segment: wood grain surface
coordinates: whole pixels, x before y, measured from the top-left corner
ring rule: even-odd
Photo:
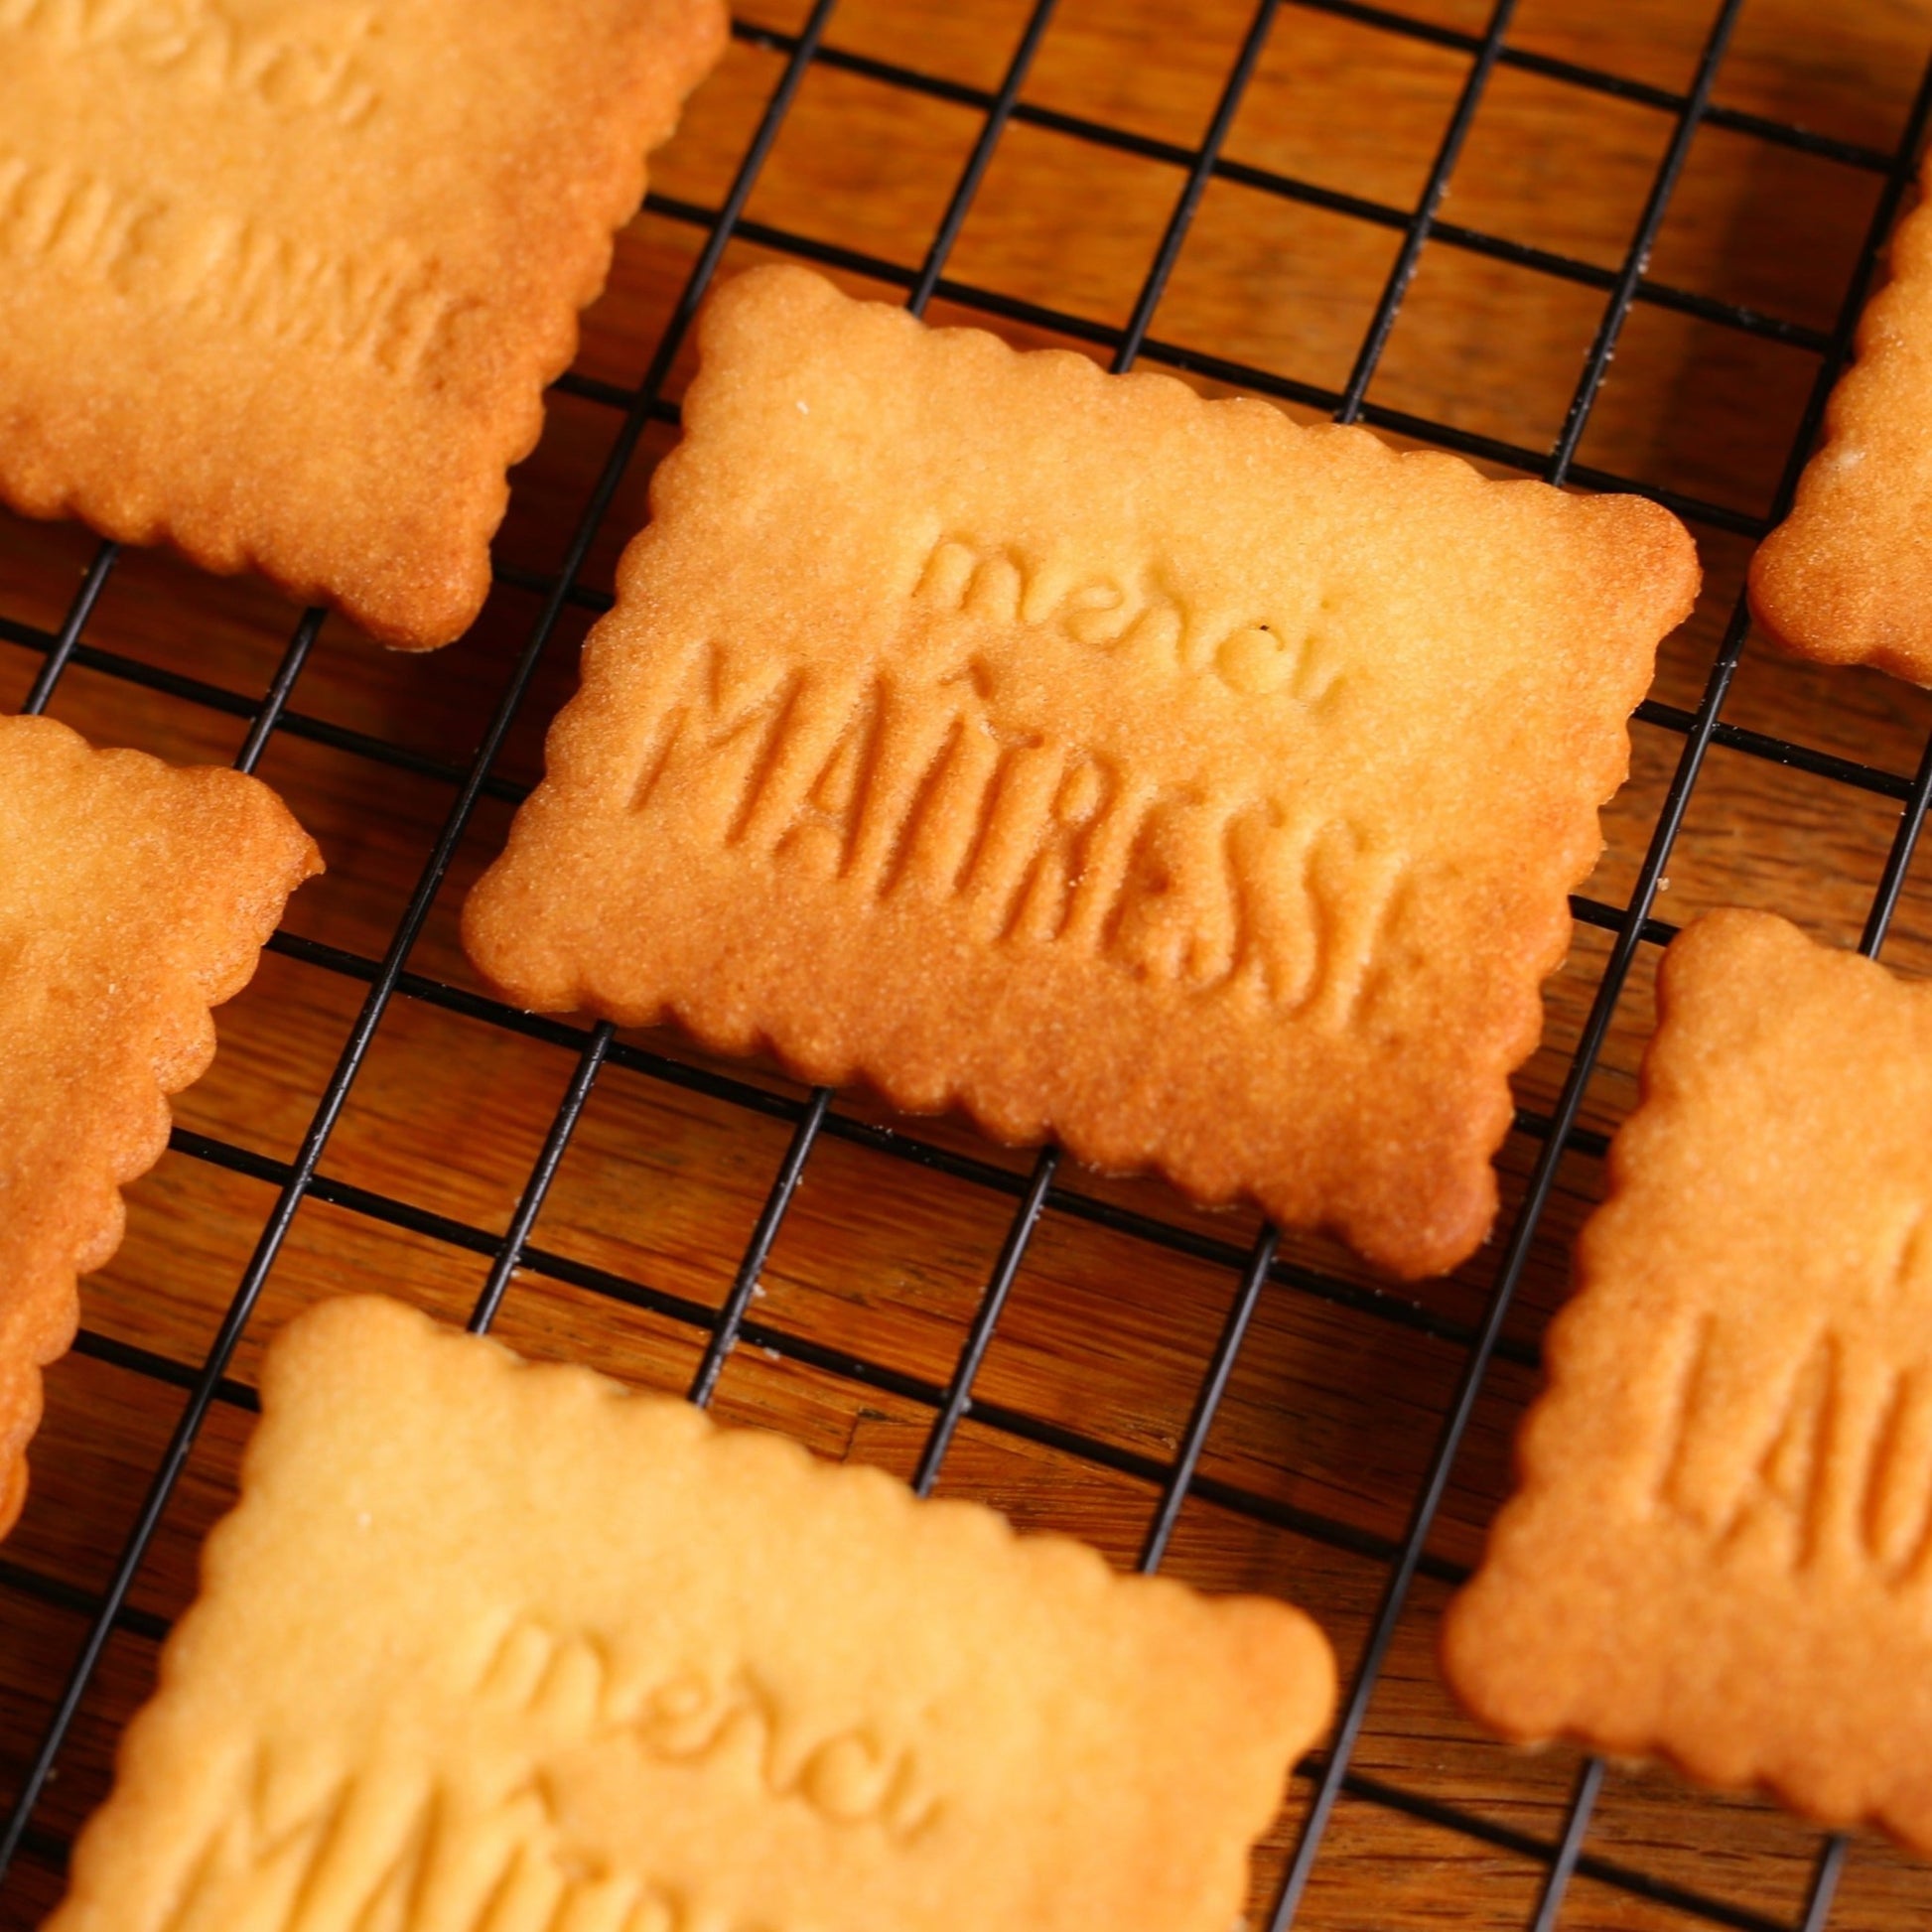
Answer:
[[[177,1148],[130,1194],[120,1253],[84,1286],[87,1342],[52,1375],[20,1529],[0,1552],[0,1803],[11,1802],[184,1402],[623,422],[599,385],[630,391],[648,363],[783,69],[803,0],[749,0],[588,317],[497,544],[500,581],[477,631],[446,653],[388,655],[332,618],[304,667],[259,769],[315,833],[331,866],[295,902],[251,989],[219,1016],[220,1052],[178,1109]],[[1917,0],[1746,0],[1579,454],[1585,474],[1694,499],[1707,576],[1697,617],[1666,647],[1652,697],[1696,707],[1772,499],[1884,175],[1874,167],[1762,139],[1752,115],[1887,154],[1902,139],[1932,40]],[[57,1897],[62,1848],[105,1788],[114,1734],[153,1681],[156,1634],[192,1595],[196,1547],[231,1492],[265,1338],[297,1308],[349,1288],[379,1288],[460,1321],[488,1277],[588,1035],[583,1023],[516,1031],[491,1023],[455,937],[464,891],[500,846],[510,807],[504,783],[485,789],[330,1138],[1,1894],[0,1925],[24,1927]],[[1716,0],[1522,0],[1367,398],[1374,413],[1546,452],[1556,437],[1691,84]],[[1251,363],[1311,399],[1342,390],[1491,15],[1486,0],[1402,0],[1395,31],[1343,11],[1282,5],[1163,299],[1151,336],[1161,357]],[[1167,1559],[1171,1572],[1208,1587],[1279,1590],[1311,1608],[1352,1672],[1498,1267],[1498,1240],[1453,1277],[1397,1293],[1320,1241],[1291,1237],[1261,1298]],[[1488,1741],[1451,1705],[1433,1661],[1435,1622],[1507,1483],[1509,1435],[1534,1386],[1536,1339],[1567,1289],[1567,1248],[1600,1185],[1600,1142],[1632,1101],[1657,950],[1646,945],[1620,1003],[1297,1921],[1310,1928],[1503,1927],[1529,1922],[1579,1765],[1579,1753],[1514,1754]],[[1159,1185],[1060,1170],[938,1482],[1135,1559],[1258,1227],[1252,1215],[1195,1213]],[[715,1407],[726,1418],[779,1426],[825,1453],[911,1472],[1035,1156],[989,1146],[954,1121],[894,1122],[862,1094],[839,1095],[764,1265],[752,1324],[727,1362]],[[592,1362],[640,1385],[682,1389],[785,1157],[803,1096],[767,1066],[710,1061],[665,1035],[625,1036],[593,1085],[495,1323],[521,1351]],[[1247,0],[1062,0],[947,264],[934,319],[995,323],[1018,342],[1059,341],[1105,355],[1082,332],[1127,321],[1252,17]],[[1748,646],[1669,860],[1660,918],[1724,902],[1784,912],[1810,932],[1855,945],[1899,820],[1932,699],[1867,672],[1823,672]],[[793,246],[843,245],[899,272],[840,273],[852,290],[900,298],[951,197],[1027,19],[1024,0],[841,0],[745,209],[725,270]],[[50,708],[98,743],[135,745],[178,760],[229,760],[286,650],[298,614],[251,580],[214,581],[160,553],[120,558]],[[1656,1768],[1613,1767],[1558,1921],[1569,1929],[1799,1922],[1820,1835],[1750,1796],[1710,1796]],[[21,704],[96,545],[84,530],[0,518],[0,708]],[[1634,726],[1632,780],[1605,814],[1607,849],[1587,897],[1625,904],[1685,735],[1666,720]],[[1832,1923],[1918,1927],[1932,1913],[1932,1873],[1867,1835],[1853,1842]],[[1524,1108],[1547,1112],[1583,1027],[1610,935],[1582,923],[1549,994],[1546,1041],[1518,1082]],[[567,603],[494,767],[513,786],[537,771],[595,597]],[[673,429],[654,420],[596,525],[580,581],[604,593]],[[1884,957],[1905,972],[1932,972],[1932,883],[1910,873]],[[1875,775],[1863,784],[1755,755],[1751,733],[1790,739]],[[1259,1864],[1262,1911],[1309,1798],[1297,1783]],[[1503,1152],[1505,1222],[1540,1143],[1518,1132]],[[1552,274],[1488,248],[1483,237],[1555,252],[1571,266]],[[1741,304],[1788,327],[1746,333],[1708,312]],[[1637,84],[1578,86],[1557,64],[1574,63]],[[361,756],[357,735],[408,748],[406,763]],[[1118,128],[1126,145],[1076,138],[1069,121]],[[921,90],[880,78],[881,63],[941,83]],[[1272,173],[1307,186],[1297,197],[1254,184]],[[1445,1806],[1480,1821],[1485,1837],[1442,1821]]]

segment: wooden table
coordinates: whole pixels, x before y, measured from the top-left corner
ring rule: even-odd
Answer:
[[[195,1438],[0,1899],[5,1926],[31,1925],[58,1894],[62,1850],[104,1787],[114,1734],[151,1683],[158,1635],[189,1598],[199,1539],[230,1498],[260,1345],[295,1309],[345,1288],[382,1288],[460,1321],[489,1281],[508,1282],[495,1332],[528,1354],[586,1359],[647,1387],[685,1388],[736,1283],[751,1293],[716,1410],[909,1474],[1032,1185],[1051,1179],[938,1485],[1089,1539],[1125,1566],[1140,1553],[1259,1231],[1251,1213],[1193,1213],[1159,1184],[1102,1179],[840,1094],[824,1119],[771,1067],[713,1061],[664,1035],[621,1036],[593,1070],[586,1022],[518,1024],[484,999],[456,942],[457,907],[502,835],[673,427],[637,390],[775,90],[799,79],[721,269],[788,250],[831,262],[847,287],[901,298],[923,264],[1029,20],[1028,0],[839,0],[815,63],[793,75],[802,0],[757,0],[657,168],[497,543],[499,586],[474,635],[427,659],[384,654],[332,619],[308,654],[259,767],[321,839],[331,872],[301,893],[253,987],[220,1016],[220,1058],[179,1105],[175,1149],[130,1194],[127,1241],[86,1290],[83,1345],[53,1373],[27,1516],[0,1554],[0,1801],[15,1794],[239,1282],[261,1293]],[[1402,1604],[1387,1591],[1556,1108],[1676,772],[1696,778],[1653,907],[1668,922],[1725,901],[1774,907],[1832,942],[1857,944],[1932,724],[1927,697],[1881,676],[1796,667],[1749,640],[1707,754],[1690,735],[1913,108],[1932,22],[1912,0],[1749,0],[1712,70],[1713,0],[1519,0],[1397,322],[1372,367],[1358,359],[1493,20],[1487,0],[1299,0],[1276,13],[1165,288],[1146,315],[1146,280],[1252,26],[1248,0],[1061,0],[950,251],[930,314],[1109,355],[1131,325],[1145,364],[1183,368],[1206,390],[1260,386],[1306,419],[1357,394],[1371,423],[1474,454],[1493,475],[1546,472],[1610,303],[1622,329],[1573,452],[1572,482],[1659,492],[1693,522],[1709,578],[1697,616],[1667,646],[1539,1053],[1522,1072],[1497,1238],[1454,1277],[1398,1293],[1326,1242],[1287,1238],[1260,1292],[1165,1561],[1197,1584],[1283,1591],[1318,1614],[1353,1674],[1381,1617],[1390,1641],[1296,1922],[1312,1928],[1525,1925],[1567,1830],[1579,1753],[1510,1754],[1458,1716],[1433,1667],[1435,1619],[1494,1509],[1573,1231],[1600,1187],[1602,1134],[1630,1107],[1662,927],[1635,946],[1496,1347]],[[94,739],[188,759],[231,759],[288,650],[297,615],[257,582],[211,580],[161,554],[120,557],[50,707]],[[1820,1871],[1821,1836],[1758,1800],[1696,1794],[1663,1770],[1613,1767],[1587,1818],[1559,1916],[1566,1928],[1797,1925]],[[0,520],[0,707],[23,701],[97,546],[82,529]],[[1862,1836],[1840,1869],[1834,1926],[1917,1927],[1932,1913],[1932,1871]],[[1932,893],[1908,873],[1883,957],[1909,973],[1932,969]],[[1318,1784],[1319,1757],[1300,1776],[1256,1877],[1259,1925]],[[531,1227],[517,1222],[559,1108],[588,1070],[596,1074]],[[534,670],[468,815],[463,782],[533,643]],[[603,515],[582,520],[631,410],[642,434]],[[352,1072],[311,1179],[297,1166],[325,1096]],[[1648,209],[1655,239],[1634,306],[1612,305]],[[413,908],[423,914],[399,983],[381,966]],[[267,1268],[250,1264],[280,1202],[291,1210]],[[579,532],[588,540],[565,597],[547,602]]]

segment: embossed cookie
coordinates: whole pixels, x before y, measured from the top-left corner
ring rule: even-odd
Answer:
[[[1568,896],[1601,848],[1595,812],[1627,770],[1627,716],[1648,682],[1656,640],[1688,611],[1699,579],[1689,536],[1655,505],[1487,482],[1454,458],[1396,455],[1363,430],[1304,429],[1256,400],[1207,403],[1161,375],[1108,376],[1070,352],[1017,354],[985,333],[926,330],[897,310],[850,302],[805,270],[763,269],[726,286],[706,313],[682,444],[653,480],[653,520],[622,561],[619,605],[586,647],[583,690],[551,732],[548,773],[465,912],[471,956],[511,998],[536,1009],[590,1008],[631,1025],[673,1015],[714,1047],[769,1045],[810,1080],[866,1076],[912,1111],[962,1104],[1003,1140],[1053,1136],[1102,1169],[1156,1167],[1203,1201],[1250,1195],[1286,1224],[1329,1227],[1405,1276],[1451,1267],[1483,1238],[1497,1199],[1489,1158],[1512,1118],[1508,1076],[1540,1035],[1539,985],[1569,943]]]
[[[1902,982],[1863,957],[1816,945],[1776,916],[1729,910],[1700,919],[1671,944],[1663,965],[1660,1026],[1644,1059],[1642,1100],[1611,1148],[1609,1196],[1583,1231],[1576,1298],[1557,1318],[1544,1353],[1550,1382],[1518,1439],[1520,1490],[1499,1516],[1477,1578],[1450,1606],[1443,1650],[1449,1678],[1478,1718],[1518,1741],[1570,1734],[1611,1753],[1663,1753],[1695,1777],[1728,1787],[1759,1782],[1822,1822],[1873,1821],[1932,1854],[1932,988]]]
[[[0,1535],[12,1526],[26,1495],[25,1448],[41,1416],[41,1368],[68,1348],[76,1321],[75,1276],[105,1264],[122,1236],[119,1185],[148,1170],[166,1147],[169,1095],[201,1075],[215,1047],[207,1010],[241,990],[293,888],[322,868],[313,843],[265,784],[225,769],[178,769],[134,751],[95,752],[67,727],[38,717],[0,718]]]
[[[1334,1682],[1327,1644],[1304,1615],[1271,1598],[1204,1598],[1171,1581],[1117,1578],[1095,1552],[1060,1538],[1017,1538],[994,1512],[967,1502],[920,1503],[883,1472],[820,1463],[781,1437],[719,1429],[686,1403],[637,1394],[580,1368],[535,1367],[381,1299],[349,1297],[304,1314],[271,1347],[238,1508],[208,1540],[200,1600],[167,1643],[158,1695],[126,1732],[112,1796],[78,1841],[69,1896],[49,1932],[1227,1932],[1245,1901],[1248,1845],[1276,1815],[1289,1765],[1326,1721]]]
[[[1932,684],[1932,202],[1925,201],[1897,227],[1889,249],[1890,280],[1867,305],[1859,325],[1854,364],[1835,387],[1827,408],[1824,438],[1802,474],[1791,514],[1758,549],[1748,574],[1752,610],[1772,637],[1786,649],[1830,664],[1867,663],[1919,684]]]
[[[0,498],[34,516],[73,515],[126,542],[171,541],[207,569],[258,569],[300,600],[333,602],[382,641],[415,649],[448,643],[476,617],[488,585],[487,546],[506,505],[505,470],[537,442],[544,387],[572,358],[578,310],[602,289],[615,230],[640,202],[644,151],[667,134],[682,98],[719,53],[727,27],[723,0],[0,0],[8,110],[0,134]]]

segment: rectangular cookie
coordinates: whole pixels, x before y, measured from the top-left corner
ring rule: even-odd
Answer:
[[[244,987],[292,890],[322,868],[315,845],[267,785],[226,768],[178,769],[134,751],[93,751],[69,728],[42,717],[0,717],[0,1535],[12,1526],[26,1495],[25,1449],[41,1416],[41,1368],[67,1349],[76,1323],[75,1275],[103,1266],[120,1242],[123,1218],[118,1186],[150,1169],[166,1147],[170,1121],[166,1097],[198,1079],[215,1050],[208,1011]]]
[[[1442,1652],[1449,1679],[1476,1717],[1519,1742],[1567,1734],[1608,1753],[1665,1755],[1696,1778],[1724,1786],[1763,1784],[1821,1823],[1875,1821],[1924,1854],[1932,1851],[1932,987],[1900,981],[1864,957],[1819,945],[1769,913],[1722,911],[1696,921],[1670,945],[1662,966],[1659,1027],[1644,1059],[1641,1102],[1611,1147],[1608,1195],[1580,1238],[1576,1292],[1544,1346],[1548,1384],[1518,1437],[1519,1490],[1497,1519],[1480,1572],[1449,1608]]]
[[[489,586],[488,544],[507,503],[506,470],[537,442],[544,388],[574,354],[577,310],[602,290],[616,229],[640,204],[646,149],[665,138],[684,96],[723,49],[728,17],[719,0],[0,0],[0,53],[9,72],[0,165],[0,499],[33,516],[74,515],[125,542],[171,541],[206,569],[257,569],[301,601],[333,603],[383,642],[415,649],[444,644],[470,625]]]
[[[207,1543],[201,1597],[167,1642],[158,1694],[124,1734],[113,1793],[76,1844],[69,1892],[47,1932],[759,1932],[837,1927],[846,1932],[1226,1932],[1244,1906],[1248,1845],[1275,1816],[1289,1766],[1326,1721],[1334,1682],[1327,1644],[1304,1615],[1270,1598],[1207,1599],[1168,1580],[1116,1577],[1093,1550],[1059,1538],[1019,1538],[989,1509],[959,1501],[922,1503],[881,1471],[824,1464],[775,1435],[719,1429],[687,1403],[639,1394],[577,1367],[536,1367],[380,1298],[347,1297],[305,1313],[271,1347],[238,1506]]]
[[[925,329],[898,310],[849,301],[804,269],[764,268],[725,286],[704,315],[682,443],[653,479],[652,521],[622,560],[618,605],[586,646],[583,689],[551,731],[547,773],[465,911],[471,957],[510,999],[539,1010],[586,1008],[636,1026],[673,1016],[715,1048],[769,1046],[810,1081],[868,1078],[909,1111],[961,1105],[1001,1140],[1058,1139],[1104,1170],[1156,1168],[1203,1202],[1250,1196],[1285,1225],[1330,1228],[1401,1276],[1448,1269],[1483,1239],[1497,1202],[1490,1157],[1513,1117],[1508,1077],[1540,1035],[1540,984],[1568,947],[1568,897],[1601,850],[1596,812],[1627,771],[1627,717],[1649,681],[1657,639],[1690,611],[1699,576],[1688,533],[1653,503],[1487,482],[1456,458],[1395,454],[1364,430],[1302,427],[1255,399],[1207,402],[1163,375],[1109,376],[1071,352],[1016,353],[983,332]]]
[[[1802,473],[1791,513],[1753,555],[1748,582],[1752,613],[1777,644],[1797,654],[1830,664],[1867,663],[1918,684],[1932,684],[1932,559],[1922,535],[1932,519],[1932,203],[1922,199],[1890,239],[1888,281],[1867,304],[1858,326],[1855,360],[1829,397],[1822,440]],[[1931,156],[1920,189],[1932,178]]]

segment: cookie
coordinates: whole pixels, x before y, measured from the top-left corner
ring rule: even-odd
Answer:
[[[67,1349],[76,1324],[75,1276],[103,1266],[120,1242],[123,1216],[118,1186],[150,1169],[166,1147],[170,1121],[166,1099],[205,1071],[215,1046],[207,1010],[244,986],[291,891],[322,867],[314,844],[265,784],[224,768],[178,769],[134,751],[95,752],[67,727],[40,717],[0,718],[0,1535],[12,1526],[26,1495],[25,1448],[41,1416],[41,1368]]]
[[[1855,362],[1830,395],[1821,443],[1802,473],[1791,513],[1760,547],[1749,568],[1752,613],[1778,645],[1803,656],[1830,664],[1868,663],[1918,684],[1932,684],[1932,543],[1925,534],[1932,516],[1932,204],[1922,203],[1896,229],[1889,249],[1890,280],[1867,305],[1858,328]]]
[[[488,545],[508,500],[504,472],[537,442],[544,387],[573,357],[577,311],[603,288],[615,231],[641,201],[644,151],[668,134],[683,97],[723,49],[723,0],[0,0],[0,51],[11,74],[0,144],[0,499],[33,516],[74,515],[123,542],[171,541],[206,569],[260,571],[302,602],[331,602],[383,642],[414,649],[446,644],[473,621],[489,584]]]
[[[1110,376],[1072,352],[1017,353],[983,332],[926,329],[898,310],[849,301],[804,269],[767,268],[726,285],[706,311],[682,443],[653,479],[652,521],[621,562],[619,603],[586,646],[583,689],[551,731],[547,774],[465,912],[470,955],[518,1004],[646,1025],[672,1015],[713,1048],[769,1047],[812,1082],[866,1077],[907,1111],[961,1105],[1002,1141],[1055,1137],[1102,1170],[1158,1169],[1202,1202],[1251,1197],[1287,1226],[1331,1228],[1404,1277],[1449,1268],[1482,1240],[1497,1203],[1490,1158],[1512,1119],[1508,1075],[1539,1038],[1541,984],[1569,943],[1568,896],[1601,850],[1596,811],[1627,772],[1627,716],[1648,683],[1657,639],[1689,611],[1699,578],[1689,535],[1650,502],[1487,482],[1456,458],[1395,454],[1365,430],[1302,427],[1255,399],[1209,402],[1160,374]]]
[[[158,1695],[125,1733],[113,1794],[77,1842],[69,1896],[48,1932],[199,1932],[245,1923],[265,1931],[739,1932],[809,1926],[865,1931],[1227,1932],[1246,1900],[1248,1845],[1275,1817],[1289,1766],[1328,1718],[1334,1678],[1327,1645],[1304,1615],[1271,1598],[1205,1598],[1169,1580],[1116,1577],[1093,1550],[1059,1538],[1021,1537],[976,1503],[922,1503],[881,1471],[820,1463],[784,1438],[718,1428],[687,1403],[639,1394],[578,1367],[532,1367],[389,1301],[347,1296],[304,1314],[270,1348],[238,1505],[207,1542],[200,1599],[166,1645]]]
[[[1576,1298],[1556,1319],[1544,1351],[1549,1381],[1518,1439],[1519,1490],[1497,1518],[1479,1574],[1451,1605],[1443,1637],[1446,1672],[1474,1716],[1519,1742],[1569,1734],[1603,1752],[1664,1755],[1696,1778],[1722,1786],[1764,1785],[1821,1823],[1873,1820],[1922,1852],[1932,1853],[1932,987],[1904,983],[1862,956],[1818,945],[1770,914],[1725,910],[1695,922],[1663,959],[1660,1025],[1644,1060],[1641,1103],[1612,1144],[1608,1197],[1583,1231]]]

